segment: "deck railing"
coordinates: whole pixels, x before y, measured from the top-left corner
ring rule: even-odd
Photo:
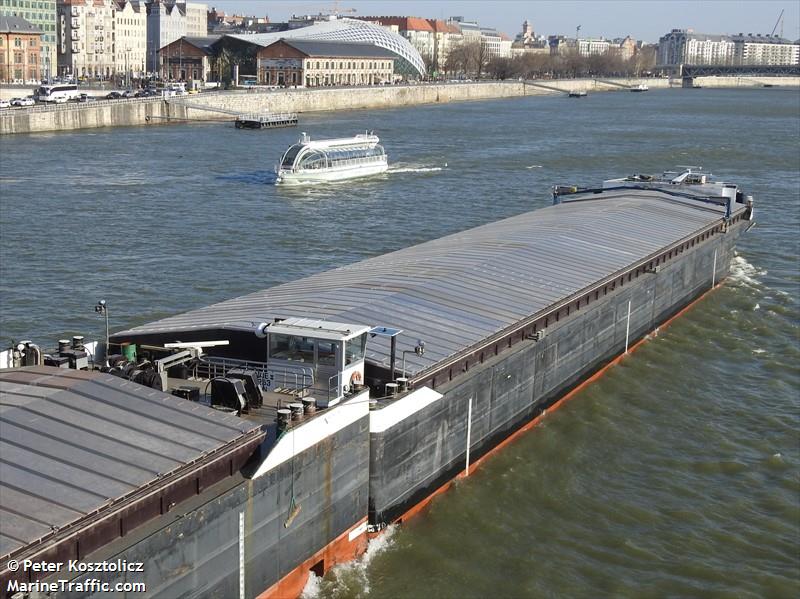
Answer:
[[[297,113],[247,113],[245,114],[239,114],[236,120],[245,121],[272,122],[296,121],[298,117]]]
[[[313,369],[306,367],[270,367],[264,362],[243,360],[216,356],[202,356],[198,361],[195,371],[195,377],[205,376],[209,378],[224,377],[231,369],[245,369],[254,371],[260,387],[266,391],[273,391],[279,388],[288,389],[299,392],[303,392],[313,387],[314,381]]]

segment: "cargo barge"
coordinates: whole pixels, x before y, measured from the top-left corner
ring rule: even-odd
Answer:
[[[476,462],[541,416],[547,409],[720,282],[727,275],[738,236],[753,223],[753,201],[734,185],[713,182],[705,173],[685,172],[659,177],[636,176],[607,182],[603,189],[555,188],[552,206],[114,334],[109,347],[123,347],[129,364],[117,361],[105,374],[79,372],[76,376],[132,379],[159,388],[180,388],[186,401],[126,380],[127,389],[142,402],[153,396],[201,411],[210,420],[238,418],[247,441],[236,460],[211,469],[219,475],[207,485],[196,482],[174,497],[154,486],[160,499],[127,525],[122,519],[104,527],[79,517],[26,537],[2,525],[2,558],[73,555],[78,560],[110,559],[145,563],[144,573],[92,573],[107,582],[144,581],[152,597],[290,597],[299,595],[310,571],[319,575],[364,551],[369,534],[410,516],[457,477],[467,475]],[[40,385],[70,369],[29,366],[2,371],[0,378],[8,413],[20,419],[15,400],[7,400],[8,384]],[[110,413],[112,424],[96,421],[92,429],[106,439],[124,421]],[[49,522],[33,501],[25,517],[34,522]],[[4,488],[19,485],[2,474],[0,509],[7,510]],[[49,456],[80,468],[85,455]],[[28,397],[30,390],[11,388],[12,397]],[[3,584],[20,575],[0,570]],[[75,512],[68,495],[61,503]],[[70,545],[65,538],[91,540]],[[103,392],[93,394],[105,406]],[[26,512],[22,503],[9,509]],[[55,596],[87,596],[62,592]]]

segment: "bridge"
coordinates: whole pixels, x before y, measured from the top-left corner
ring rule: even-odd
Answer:
[[[747,77],[784,76],[800,76],[800,65],[696,65],[683,64],[679,65],[667,65],[656,67],[659,71],[673,73],[680,77],[691,78],[705,76],[726,76],[730,77],[741,76]]]

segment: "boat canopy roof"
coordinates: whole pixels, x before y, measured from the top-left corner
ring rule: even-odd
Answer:
[[[356,147],[373,146],[380,141],[377,135],[371,134],[359,134],[355,136],[347,138],[337,138],[325,140],[313,140],[307,139],[300,142],[306,147],[314,149],[330,149],[346,147]]]
[[[382,146],[378,145],[379,138],[372,134],[360,134],[353,137],[311,141],[304,132],[298,143],[291,146],[284,155],[281,161],[281,167],[285,169],[302,166],[314,168],[314,163],[320,161],[317,167],[325,162],[325,157],[333,160],[365,157],[372,156],[379,156],[385,153]]]
[[[455,234],[141,326],[113,335],[117,340],[173,336],[177,338],[186,333],[225,329],[255,332],[259,324],[278,318],[299,317],[401,329],[405,332],[397,338],[397,355],[408,349],[406,368],[412,377],[436,367],[438,363],[467,353],[476,345],[527,318],[543,313],[557,303],[723,220],[726,208],[685,198],[656,189],[613,189],[574,197],[577,201],[565,202]],[[376,341],[367,346],[366,362],[388,368],[390,344]],[[424,356],[412,352],[418,340],[426,342]]]

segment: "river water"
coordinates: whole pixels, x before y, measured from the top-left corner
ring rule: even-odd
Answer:
[[[594,184],[609,177],[698,163],[755,195],[757,224],[742,240],[727,283],[576,398],[436,500],[425,513],[374,541],[364,559],[309,582],[306,597],[792,597],[800,595],[800,270],[798,263],[800,220],[800,93],[775,88],[746,90],[654,90],[645,94],[607,93],[580,99],[544,97],[301,116],[301,128],[315,137],[345,136],[370,128],[382,137],[392,164],[389,174],[364,181],[294,190],[273,187],[272,167],[299,130],[243,131],[218,123],[14,136],[0,139],[0,336],[3,344],[26,337],[48,347],[69,334],[100,338],[104,327],[92,308],[101,297],[109,302],[112,331],[139,324],[546,205],[554,183]]]

